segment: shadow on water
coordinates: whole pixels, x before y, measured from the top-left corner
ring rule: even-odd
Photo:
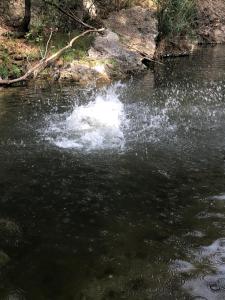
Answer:
[[[0,96],[0,220],[11,220],[18,225],[20,236],[9,234],[4,238],[0,227],[0,250],[5,252],[10,258],[9,262],[1,267],[1,251],[0,256],[0,299],[67,299],[93,300],[120,299],[138,300],[153,299],[225,299],[224,245],[225,231],[224,181],[225,109],[225,61],[223,47],[205,49],[193,56],[167,60],[163,66],[158,66],[154,74],[150,72],[144,76],[122,84],[116,84],[109,88],[83,91],[73,86],[61,88],[57,86],[16,89]],[[105,117],[104,113],[110,107],[110,118]]]

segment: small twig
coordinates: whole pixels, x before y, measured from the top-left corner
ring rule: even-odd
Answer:
[[[31,64],[29,60],[29,56],[27,54],[26,58],[28,66],[31,66]]]
[[[44,57],[42,49],[39,49],[40,55],[43,60],[43,58]]]
[[[48,52],[49,44],[51,40],[53,34],[53,30],[51,27],[51,30],[48,40],[46,44],[45,52],[43,58],[44,60],[46,57]]]

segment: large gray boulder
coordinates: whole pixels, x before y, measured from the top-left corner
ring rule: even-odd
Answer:
[[[115,33],[107,29],[103,36],[98,36],[95,41],[94,47],[89,50],[89,56],[95,59],[101,59],[107,61],[108,71],[110,77],[113,77],[116,73],[118,77],[123,77],[122,74],[135,73],[140,71],[144,69],[144,65],[142,63],[142,56],[138,52],[129,50],[127,47],[122,44],[118,34]]]
[[[111,59],[116,61],[109,66],[116,71],[125,74],[136,73],[143,70],[145,67],[141,61],[145,58],[153,59],[156,47],[155,39],[158,33],[157,28],[157,21],[154,10],[147,9],[137,6],[129,9],[124,9],[118,12],[112,12],[104,22],[104,24],[107,29],[103,35],[98,35],[95,40],[93,46],[88,53],[91,58]]]
[[[104,22],[107,28],[109,28],[114,32],[118,34],[123,45],[129,49],[133,51],[137,51],[142,53],[150,57],[153,57],[155,52],[156,46],[155,40],[158,34],[158,24],[154,9],[143,8],[139,6],[134,7],[129,9],[124,9],[119,12],[114,12],[110,14],[108,18]]]

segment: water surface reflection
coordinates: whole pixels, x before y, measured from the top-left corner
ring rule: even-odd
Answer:
[[[19,225],[21,236],[10,236],[7,241],[1,239],[0,248],[10,256],[10,262],[0,269],[0,299],[79,299],[83,300],[124,299],[134,300],[149,299],[223,299],[225,290],[224,247],[225,230],[224,173],[225,117],[225,60],[222,47],[206,49],[192,57],[166,61],[164,66],[158,66],[154,76],[151,72],[121,86],[112,86],[114,100],[115,124],[99,115],[101,123],[96,115],[95,99],[101,95],[101,108],[111,102],[104,103],[105,98],[113,94],[108,90],[82,91],[75,87],[19,88],[0,96],[0,192],[0,218],[13,220]],[[79,124],[84,125],[83,130],[66,137],[81,142],[84,133],[91,132],[91,138],[96,138],[95,127],[102,139],[91,145],[83,143],[81,148],[67,143],[67,148],[54,142],[67,133],[65,126],[69,116],[81,109],[84,114]],[[110,148],[110,141],[116,137],[124,143],[116,143]],[[117,126],[117,131],[110,131],[112,126]]]

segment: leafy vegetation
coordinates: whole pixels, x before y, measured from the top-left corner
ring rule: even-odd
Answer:
[[[77,41],[76,45],[71,49],[66,52],[62,57],[63,61],[67,63],[71,62],[76,59],[83,60],[87,55],[88,50],[89,50],[94,37],[91,35],[87,36],[86,36],[81,39]],[[81,33],[78,31],[74,31],[68,34],[62,33],[64,34],[58,33],[54,36],[53,37],[51,47],[51,51],[52,53],[56,52],[67,44],[72,38]],[[44,49],[45,43],[43,43],[43,47]]]
[[[184,35],[193,36],[193,30],[195,26],[196,14],[196,4],[195,0],[154,0],[156,3],[158,8],[158,12],[159,28],[160,38],[165,37],[169,37],[186,36]]]
[[[22,21],[22,25],[18,26],[18,33],[20,34],[22,30],[23,46],[17,46],[20,42],[18,36],[5,35],[3,39],[6,46],[3,52],[0,44],[0,74],[1,78],[11,78],[18,77],[27,70],[28,67],[32,66],[32,61],[40,60],[44,55],[55,53],[65,46],[72,38],[77,35],[86,28],[101,27],[103,23],[102,19],[112,11],[117,11],[123,8],[128,8],[134,5],[144,5],[148,7],[152,6],[152,1],[158,6],[159,34],[159,39],[170,38],[193,35],[196,19],[196,0],[87,0],[37,0],[33,1],[29,0],[20,0],[25,6],[25,13]],[[74,60],[88,61],[87,54],[92,42],[93,35],[88,35],[77,41],[74,48],[68,50],[61,56],[62,64],[71,62]],[[87,7],[90,5],[96,7],[96,14],[95,19],[91,17],[90,8]],[[14,45],[10,46],[10,42],[16,44],[16,50]],[[106,15],[104,13],[105,9]]]
[[[5,64],[1,64],[0,67],[0,77],[4,79],[8,77],[8,72],[9,74],[7,66]]]
[[[21,75],[22,71],[20,67],[12,62],[12,61],[8,56],[7,59],[2,59],[5,56],[1,56],[2,61],[2,63],[0,65],[0,77],[4,79],[9,78],[7,77],[14,78],[19,77]]]
[[[10,75],[14,78],[15,77],[16,78],[20,76],[21,76],[22,72],[21,68],[17,67],[19,66],[15,64],[12,64],[10,72]]]
[[[22,68],[16,64],[16,63],[10,55],[7,49],[5,49],[2,45],[0,48],[0,77],[3,79],[11,78],[15,78],[21,75],[22,71]]]
[[[41,19],[40,22],[36,22],[35,24],[32,24],[32,26],[29,31],[25,35],[26,40],[30,42],[39,44],[39,43],[43,41],[43,31],[44,27],[42,21],[41,23]]]

